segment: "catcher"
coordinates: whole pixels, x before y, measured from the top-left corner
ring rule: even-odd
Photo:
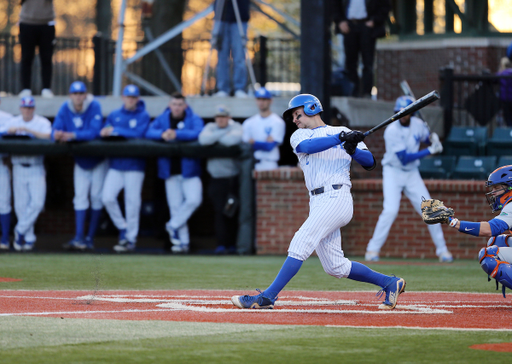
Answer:
[[[461,221],[455,217],[453,209],[445,207],[442,201],[431,199],[422,201],[421,209],[424,222],[428,224],[445,223],[463,233],[475,236],[490,237],[486,248],[482,248],[479,253],[479,261],[483,270],[498,283],[502,283],[503,293],[505,297],[505,286],[512,290],[512,250],[509,246],[509,239],[512,235],[508,235],[512,226],[512,194],[512,164],[497,169],[490,174],[485,185],[491,190],[485,195],[493,213],[500,211],[499,215],[487,222],[477,222]]]

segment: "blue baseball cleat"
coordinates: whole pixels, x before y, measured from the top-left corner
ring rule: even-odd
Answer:
[[[233,296],[231,299],[232,303],[239,308],[244,309],[274,309],[274,304],[278,297],[271,299],[267,297],[264,297],[262,292],[258,288],[257,290],[260,294],[253,296],[246,295],[242,296]]]
[[[377,294],[379,298],[385,291],[385,299],[382,303],[378,308],[385,310],[391,310],[395,308],[397,303],[398,297],[400,294],[404,292],[406,284],[405,280],[401,278],[394,277],[392,282],[385,287],[383,287],[381,291]]]

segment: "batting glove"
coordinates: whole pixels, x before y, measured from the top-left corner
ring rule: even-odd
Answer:
[[[436,134],[438,133],[432,133],[429,138],[431,142],[431,144],[428,148],[428,149],[431,154],[435,154],[442,153],[443,149],[443,147],[439,139],[439,136]]]
[[[360,131],[355,130],[347,133],[347,132],[343,131],[339,134],[339,138],[343,143],[343,141],[356,144],[363,141],[365,138],[365,134]]]

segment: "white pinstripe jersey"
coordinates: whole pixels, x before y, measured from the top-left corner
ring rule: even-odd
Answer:
[[[290,143],[299,160],[300,166],[304,173],[306,187],[309,191],[332,184],[344,184],[351,187],[350,174],[350,168],[352,157],[346,153],[345,149],[340,144],[321,152],[311,154],[301,153],[297,153],[296,148],[304,140],[323,137],[333,135],[337,135],[342,131],[348,132],[352,130],[345,127],[335,127],[326,125],[312,129],[299,129],[294,132],[290,139]],[[358,144],[358,149],[368,149],[363,141]]]
[[[30,130],[47,134],[51,133],[51,122],[44,117],[34,114],[33,119],[27,122],[24,121],[21,115],[16,116],[11,119],[7,127],[25,127]],[[20,164],[24,163],[35,164],[43,164],[44,156],[12,156],[11,159],[13,164]],[[25,135],[28,133],[22,132],[16,134]]]

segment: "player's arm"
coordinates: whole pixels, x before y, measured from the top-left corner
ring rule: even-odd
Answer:
[[[376,161],[372,153],[367,149],[362,149],[356,148],[354,154],[351,155],[352,158],[361,165],[364,169],[369,171],[373,170],[376,166]]]
[[[463,233],[479,237],[487,237],[496,236],[506,232],[511,229],[508,223],[500,219],[495,218],[486,223],[486,221],[478,222],[461,221],[454,217],[450,217],[448,220],[448,225],[453,228],[454,228]]]
[[[332,135],[324,137],[315,138],[309,139],[304,140],[299,143],[295,149],[297,153],[313,154],[321,152],[341,144],[341,140],[337,134],[336,135]]]
[[[238,122],[234,122],[234,124],[230,131],[224,135],[219,139],[219,143],[225,146],[229,146],[236,145],[240,144],[240,143],[242,139],[242,133],[243,135],[242,126]]]
[[[145,138],[149,139],[158,140],[163,140],[162,135],[165,130],[166,130],[164,126],[163,125],[164,116],[168,114],[163,113],[154,120],[150,124],[146,132],[145,137]]]
[[[87,111],[87,116],[90,120],[89,124],[88,122],[89,127],[81,130],[77,130],[74,132],[76,140],[87,141],[97,138],[102,127],[103,123],[103,119],[101,111],[101,107],[99,103],[93,102],[90,106],[90,110]]]
[[[208,123],[204,128],[199,135],[198,140],[198,142],[202,145],[212,145],[216,143],[220,140],[220,138],[226,134],[227,134],[227,130],[226,129],[216,128],[216,127],[215,123]]]
[[[112,131],[111,135],[117,135],[122,136],[128,138],[143,138],[146,133],[147,128],[149,123],[149,114],[145,113],[137,116],[137,123],[134,128],[120,127],[114,127]]]

